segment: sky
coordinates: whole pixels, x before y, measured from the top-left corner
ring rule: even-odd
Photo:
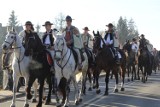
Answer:
[[[117,25],[117,22],[120,16],[121,16],[128,19],[128,20],[132,18],[137,26],[140,34],[145,34],[146,38],[150,40],[150,41],[154,46],[155,47],[160,50],[160,35],[159,31],[160,19],[160,0],[1,0],[0,13],[0,21],[3,25],[3,26],[7,25],[8,19],[12,10],[15,10],[15,14],[19,17],[17,17],[20,23],[20,24],[24,25],[25,22],[29,20],[30,22],[31,20],[34,25],[40,24],[40,25],[44,24],[45,21],[49,21],[53,22],[55,17],[60,13],[62,13],[66,15],[70,15],[73,19],[75,19],[72,24],[79,28],[82,33],[82,27],[88,26],[91,31],[94,30],[103,30],[107,29],[105,25],[111,22],[115,22]],[[42,26],[41,30],[44,31],[44,29]]]

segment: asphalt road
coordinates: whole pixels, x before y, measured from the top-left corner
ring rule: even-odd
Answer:
[[[86,96],[84,96],[83,102],[78,106],[76,107],[160,107],[160,72],[156,73],[158,74],[153,74],[148,78],[148,82],[146,83],[145,84],[140,81],[128,82],[125,83],[125,91],[123,92],[113,93],[113,91],[115,84],[115,79],[111,80],[110,79],[109,88],[110,86],[109,94],[110,92],[109,96],[103,96],[105,88],[105,85],[104,78],[101,78],[100,81],[100,86],[101,92],[98,96],[95,91],[96,90],[88,91],[87,90]],[[22,98],[18,98],[16,103],[16,107],[23,107],[24,101],[24,97],[20,97]],[[73,90],[72,88],[71,90],[70,99],[70,103],[71,107],[75,107],[74,103]],[[1,103],[0,102],[0,107],[10,107],[11,101],[10,99],[9,101],[8,101]],[[43,107],[55,107],[55,97],[56,96],[52,95],[52,101],[51,105],[45,106],[44,104]],[[30,107],[35,107],[36,103],[31,103],[30,101]],[[119,88],[120,90],[120,85]]]

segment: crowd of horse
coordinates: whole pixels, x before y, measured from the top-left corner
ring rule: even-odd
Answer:
[[[79,105],[82,101],[83,97],[86,93],[86,81],[88,76],[90,86],[88,90],[91,91],[93,87],[98,95],[101,91],[99,87],[99,80],[100,74],[102,70],[106,72],[105,80],[106,86],[105,90],[104,95],[108,95],[109,86],[108,86],[110,74],[111,74],[111,78],[114,74],[116,80],[114,92],[118,92],[119,78],[121,79],[121,91],[125,91],[125,85],[124,87],[125,78],[125,74],[128,74],[128,81],[138,79],[136,80],[140,80],[140,70],[141,72],[142,81],[144,84],[147,80],[148,75],[151,75],[153,69],[156,71],[159,66],[159,52],[154,56],[148,57],[147,49],[140,48],[139,53],[133,54],[132,51],[127,51],[131,48],[130,44],[125,44],[124,48],[118,50],[122,57],[120,64],[115,63],[115,57],[112,50],[106,46],[101,47],[101,42],[104,42],[102,36],[98,31],[97,33],[93,32],[94,36],[93,49],[88,49],[86,46],[83,50],[83,67],[80,71],[77,66],[77,57],[75,53],[72,49],[68,48],[65,41],[64,36],[59,34],[56,35],[56,39],[54,45],[54,50],[52,54],[53,59],[54,57],[53,62],[48,62],[48,53],[45,49],[41,41],[35,41],[35,38],[28,38],[28,40],[26,48],[23,47],[19,37],[15,31],[9,31],[3,44],[2,47],[4,50],[8,50],[12,48],[13,52],[12,68],[13,74],[13,98],[12,102],[11,107],[16,107],[16,95],[18,82],[20,77],[24,77],[25,81],[25,89],[26,95],[24,107],[29,107],[29,103],[28,100],[33,99],[32,102],[36,102],[38,84],[39,86],[39,98],[38,102],[37,107],[42,107],[42,103],[44,91],[44,86],[46,79],[47,81],[49,90],[45,104],[48,105],[51,101],[51,97],[52,91],[54,89],[57,103],[56,107],[62,107],[60,106],[69,107],[69,98],[71,82],[73,84],[75,91],[75,105]],[[34,97],[32,98],[31,89],[32,85],[34,89]],[[80,81],[81,87],[77,86]],[[25,54],[30,54],[27,56],[23,55]],[[62,95],[62,100],[60,103],[61,97]],[[130,73],[132,77],[129,77]],[[93,79],[93,84],[91,83]],[[140,44],[140,46],[144,44]]]

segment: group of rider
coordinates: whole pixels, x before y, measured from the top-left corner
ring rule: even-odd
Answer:
[[[93,40],[92,36],[89,34],[89,30],[90,31],[88,27],[84,27],[84,33],[82,34],[81,35],[78,29],[78,28],[72,25],[72,20],[71,16],[66,16],[66,27],[63,31],[64,35],[65,35],[65,39],[68,47],[73,49],[77,53],[78,57],[78,68],[81,69],[82,67],[82,60],[80,52],[81,51],[83,47],[85,47],[89,48],[89,41]],[[113,24],[112,23],[108,23],[110,24],[106,25],[108,28],[104,35],[104,40],[105,46],[110,47],[112,50],[113,51],[116,63],[119,64],[120,62],[121,55],[119,55],[118,49],[120,45],[119,44],[118,38],[113,28],[114,28]],[[41,25],[45,27],[46,31],[43,35],[42,40],[41,40],[44,45],[45,46],[47,50],[52,51],[54,50],[54,42],[56,34],[59,31],[56,29],[52,29],[52,25],[53,25],[50,21],[46,21],[44,25]],[[21,32],[20,33],[19,35],[22,39],[22,43],[25,48],[26,39],[29,37],[39,38],[38,34],[34,31],[34,28],[32,22],[28,21],[25,24],[25,30]],[[136,52],[138,52],[138,47],[137,40],[134,38],[132,42],[132,50]],[[146,42],[146,40],[144,37],[144,35],[141,35],[142,38],[141,41]],[[102,48],[104,45],[103,43],[103,45]],[[129,41],[128,43],[130,43]]]

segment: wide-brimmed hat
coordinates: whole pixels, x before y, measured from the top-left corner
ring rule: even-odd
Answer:
[[[41,26],[45,26],[48,25],[52,25],[54,24],[49,21],[46,21],[44,25]]]
[[[83,30],[90,31],[88,27],[84,27]]]
[[[144,37],[146,35],[142,34],[141,35],[140,37]]]
[[[33,26],[32,22],[30,21],[28,21],[24,24],[27,25],[32,25]]]
[[[111,23],[110,22],[109,24],[105,26],[109,27],[113,27],[113,24]]]

